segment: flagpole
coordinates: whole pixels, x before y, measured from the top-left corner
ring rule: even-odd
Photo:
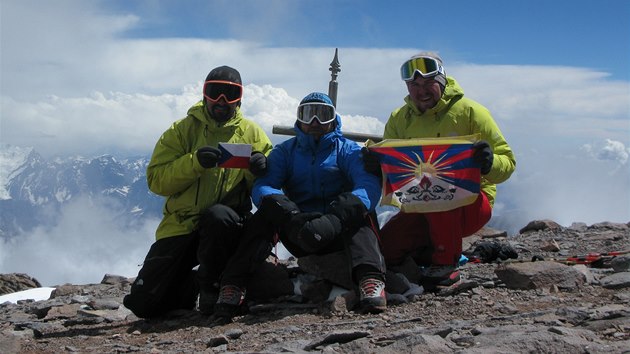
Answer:
[[[332,101],[336,108],[337,104],[338,84],[337,79],[338,73],[341,71],[338,56],[338,48],[336,48],[333,60],[330,64],[331,78],[328,89],[328,94]],[[368,139],[374,142],[379,142],[383,140],[381,135],[377,135],[360,133],[350,132],[342,132],[342,135],[347,138],[359,142],[366,142]],[[274,134],[294,136],[296,135],[292,126],[282,126],[274,125],[272,128],[272,133]]]
[[[337,107],[337,101],[338,85],[337,78],[338,74],[341,70],[340,65],[338,58],[338,48],[336,48],[333,60],[330,64],[329,72],[331,70],[331,79],[329,83],[328,94],[332,101],[334,106]]]

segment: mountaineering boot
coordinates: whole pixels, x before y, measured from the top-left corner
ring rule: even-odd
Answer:
[[[460,274],[457,266],[453,265],[432,265],[427,267],[421,267],[422,281],[424,283],[430,283],[436,286],[449,286],[453,285],[457,283],[461,280]]]
[[[385,311],[387,307],[385,288],[385,283],[377,278],[365,277],[359,282],[360,302],[361,312],[376,314]]]
[[[245,296],[245,290],[233,285],[223,285],[220,290],[217,301],[214,307],[213,323],[218,325],[223,324],[230,323],[232,319],[238,312],[241,306],[243,305]]]
[[[217,302],[219,298],[219,293],[218,289],[214,288],[210,290],[200,290],[198,304],[198,311],[205,315],[212,315],[214,312],[214,307]]]

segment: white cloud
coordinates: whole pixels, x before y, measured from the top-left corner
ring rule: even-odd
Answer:
[[[584,222],[588,224],[606,221],[626,223],[630,221],[630,169],[619,167],[619,161],[603,160],[576,151],[573,155],[559,153],[554,151],[522,151],[517,162],[517,173],[506,183],[498,186],[498,207],[494,211],[494,217],[502,219],[501,224],[514,232],[526,225],[529,221],[537,219],[551,219],[566,227],[575,222]]]
[[[599,146],[595,146],[592,144],[586,144],[581,148],[591,156],[601,160],[607,160],[616,161],[620,163],[621,165],[625,165],[630,155],[630,147],[626,148],[622,142],[609,139],[606,139],[604,143],[600,143]]]
[[[67,282],[76,284],[99,283],[106,273],[132,277],[136,275],[154,238],[154,233],[159,220],[148,220],[138,228],[130,228],[120,224],[120,219],[113,214],[113,209],[106,200],[90,200],[83,198],[71,202],[63,207],[58,224],[52,229],[37,228],[31,232],[0,242],[0,273],[25,273],[35,278],[44,286],[51,286],[63,284]]]

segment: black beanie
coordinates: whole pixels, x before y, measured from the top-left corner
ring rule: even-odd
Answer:
[[[213,80],[220,80],[227,81],[239,84],[242,84],[240,73],[235,69],[231,67],[227,66],[221,66],[212,70],[206,77],[206,81]]]

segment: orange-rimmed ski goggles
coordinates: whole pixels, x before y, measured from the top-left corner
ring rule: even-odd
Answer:
[[[232,104],[237,102],[242,99],[243,90],[243,86],[240,84],[228,81],[218,80],[209,80],[204,83],[203,94],[206,99],[213,103],[217,102],[223,97],[228,104]]]
[[[429,57],[415,57],[417,58],[412,58],[407,61],[402,65],[400,70],[401,74],[401,78],[405,81],[409,81],[414,80],[416,73],[424,78],[430,78],[438,75],[439,74],[445,74],[444,69],[437,59]]]

